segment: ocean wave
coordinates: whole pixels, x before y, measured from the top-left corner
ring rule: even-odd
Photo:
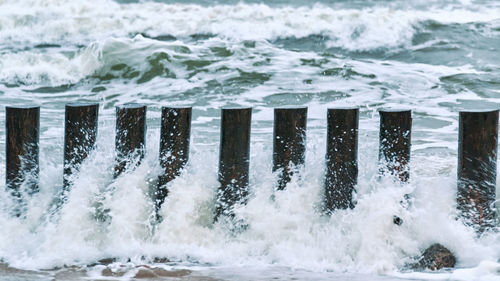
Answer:
[[[89,46],[67,53],[62,52],[25,51],[0,54],[0,82],[5,84],[18,86],[25,85],[56,85],[73,84],[87,80],[92,80],[96,83],[105,84],[117,79],[134,83],[141,84],[148,82],[156,78],[195,80],[191,78],[205,73],[222,74],[219,78],[227,81],[236,87],[247,86],[255,81],[266,81],[270,75],[253,71],[252,68],[269,64],[265,59],[261,60],[254,53],[254,59],[248,59],[249,64],[237,65],[237,61],[246,56],[249,52],[243,50],[248,47],[249,42],[233,42],[222,40],[213,40],[202,45],[185,44],[179,41],[171,42],[163,42],[138,35],[133,38],[111,38],[91,43]]]
[[[26,51],[0,54],[0,82],[13,85],[32,85],[36,84],[45,85],[59,85],[75,83],[94,72],[99,63],[97,57],[93,57],[94,54],[88,49],[84,49],[82,52],[78,52],[74,54],[50,53],[45,53]]]
[[[0,1],[0,40],[6,44],[31,44],[68,42],[85,44],[111,37],[132,37],[138,34],[147,34],[153,37],[162,36],[166,38],[185,37],[198,34],[215,34],[219,36],[241,40],[254,40],[293,37],[300,38],[315,34],[323,34],[329,37],[329,45],[350,50],[367,50],[379,48],[392,48],[408,45],[421,22],[431,20],[445,24],[475,22],[488,22],[499,18],[500,7],[484,7],[473,10],[443,7],[429,10],[413,10],[372,7],[361,9],[339,9],[323,4],[296,7],[290,6],[273,7],[263,4],[247,4],[202,6],[191,4],[168,4],[152,2],[121,4],[111,1],[34,1],[25,0],[21,1]]]

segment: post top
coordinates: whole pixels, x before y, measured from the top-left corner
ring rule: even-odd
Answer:
[[[222,107],[222,110],[225,111],[229,111],[246,110],[252,110],[252,107],[243,107],[233,106],[230,106],[226,107]]]
[[[124,103],[126,104],[116,106],[117,109],[131,109],[146,108],[146,105],[137,103]]]
[[[478,110],[467,110],[459,111],[459,114],[473,114],[478,113],[476,114],[488,113],[492,113],[499,112],[499,110],[497,109],[482,109]]]
[[[192,109],[192,106],[162,106],[161,109],[164,110],[175,109],[173,110],[180,109],[178,110],[188,109]]]
[[[309,108],[306,106],[295,106],[291,105],[293,106],[283,106],[273,108],[276,110],[306,110]]]
[[[378,109],[379,113],[409,113],[411,114],[412,109],[392,109],[388,108],[386,109]]]
[[[338,107],[330,107],[327,109],[328,111],[335,110],[343,110],[348,111],[353,110],[357,110],[361,109],[357,106],[340,106]]]
[[[40,109],[40,106],[36,105],[15,105],[11,106],[5,106],[6,110],[10,110],[23,109]]]
[[[99,103],[95,102],[71,102],[64,105],[67,107],[86,107],[99,106]]]

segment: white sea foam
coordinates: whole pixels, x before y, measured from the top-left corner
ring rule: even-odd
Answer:
[[[499,264],[484,261],[498,259],[499,246],[497,233],[476,239],[474,233],[455,219],[455,176],[456,162],[447,154],[443,156],[414,155],[412,165],[412,182],[403,187],[388,180],[378,180],[375,143],[371,135],[363,134],[360,138],[360,175],[355,209],[336,212],[330,219],[320,214],[323,173],[324,140],[320,131],[312,129],[308,135],[306,165],[301,178],[294,178],[284,191],[278,192],[274,190],[275,175],[271,173],[271,151],[270,140],[254,142],[251,149],[251,195],[248,204],[236,209],[237,214],[249,225],[248,231],[232,236],[223,223],[212,224],[215,190],[217,186],[217,143],[205,144],[204,133],[195,131],[190,164],[182,176],[169,185],[170,192],[161,213],[165,220],[153,231],[150,225],[152,203],[148,191],[160,171],[158,164],[158,130],[150,131],[147,141],[148,145],[147,156],[136,170],[125,174],[116,180],[112,180],[113,144],[108,141],[113,128],[104,123],[97,149],[83,166],[69,195],[68,200],[58,215],[49,218],[44,211],[60,186],[54,176],[62,165],[47,165],[42,173],[41,193],[31,200],[26,220],[9,217],[5,210],[0,215],[0,223],[6,231],[0,231],[0,256],[12,266],[24,268],[48,268],[65,264],[86,264],[105,257],[131,258],[133,263],[141,263],[141,255],[149,258],[165,256],[175,261],[195,261],[223,267],[262,266],[272,265],[322,272],[326,271],[388,274],[404,278],[419,278],[432,279],[437,275],[404,275],[396,272],[427,246],[438,241],[452,250],[457,256],[459,267],[473,267],[478,266],[478,270],[458,270],[451,275],[444,273],[440,277],[447,276],[459,280],[467,280],[468,276],[475,276],[480,280],[493,280]],[[109,211],[108,221],[100,221],[95,218],[98,204]],[[408,209],[401,207],[400,202],[405,193],[413,193],[413,205]],[[392,223],[392,215],[399,215],[405,222],[399,227]]]
[[[82,53],[77,53],[74,57],[59,53],[44,53],[29,51],[23,51],[15,53],[8,53],[0,54],[0,81],[7,83],[33,85],[31,84],[46,85],[61,85],[75,83],[87,76],[92,74],[97,69],[99,61],[95,56],[97,53],[92,51],[92,45],[88,48],[84,49]]]

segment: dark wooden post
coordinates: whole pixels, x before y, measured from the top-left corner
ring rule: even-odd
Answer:
[[[232,207],[236,204],[245,202],[248,194],[249,168],[250,135],[251,127],[251,108],[222,108],[219,166],[219,178],[220,186],[218,190],[216,208],[216,220],[221,215],[226,215],[233,216]]]
[[[307,107],[298,107],[296,108],[276,108],[274,111],[274,131],[273,154],[273,172],[279,169],[282,169],[278,182],[278,189],[283,190],[292,177],[294,172],[291,167],[304,164],[305,158],[306,125],[307,121]]]
[[[480,233],[495,225],[496,213],[495,205],[496,191],[496,176],[498,129],[499,110],[494,111],[474,112],[459,112],[459,119],[458,173],[458,184],[457,201],[459,214],[467,225],[472,225]]]
[[[412,123],[411,110],[396,111],[390,110],[384,110],[380,112],[380,137],[379,160],[383,166],[381,168],[382,175],[383,174],[387,173],[394,176],[402,182],[407,182],[409,179],[409,167],[411,143],[411,129]]]
[[[326,166],[325,195],[325,210],[328,215],[336,209],[342,209],[353,208],[354,204],[352,198],[357,183],[358,171],[357,157],[358,143],[359,108],[341,108],[337,109],[328,109],[327,118],[327,143]]]
[[[98,113],[99,105],[96,103],[70,103],[65,106],[65,124],[64,147],[64,164],[63,187],[64,190],[69,190],[71,183],[71,175],[79,170],[79,166],[87,157],[94,148],[96,141],[98,126]]]
[[[30,194],[34,193],[38,191],[39,163],[39,131],[40,107],[36,106],[14,106],[10,107],[6,107],[6,185],[12,195],[16,197],[20,200],[23,192]],[[20,190],[24,184],[26,190]],[[16,216],[21,215],[17,211]]]
[[[158,189],[156,193],[156,204],[158,210],[163,203],[165,198],[168,194],[168,190],[165,185],[179,175],[181,171],[187,163],[189,156],[190,133],[192,109],[191,107],[162,107],[160,147],[160,162],[161,166],[164,170],[164,174],[159,177]]]
[[[132,104],[125,104],[116,108],[116,136],[115,143],[117,155],[116,158],[116,163],[114,176],[117,177],[131,164],[135,162],[138,166],[144,156],[145,150],[146,122],[146,106],[141,104]]]

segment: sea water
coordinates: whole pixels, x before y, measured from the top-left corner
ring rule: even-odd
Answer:
[[[401,280],[500,280],[500,233],[493,231],[478,238],[473,230],[456,220],[456,187],[458,111],[500,109],[500,3],[494,0],[336,1],[277,0],[273,1],[180,1],[0,0],[0,105],[36,104],[41,106],[40,159],[40,191],[28,199],[24,217],[12,217],[13,202],[5,188],[5,153],[0,154],[0,280],[127,280],[136,276],[142,265],[178,272],[177,280]],[[247,224],[247,230],[235,234],[225,222],[213,223],[217,177],[220,122],[220,108],[226,106],[253,107],[250,158],[250,194],[247,205],[236,207],[235,214]],[[356,106],[360,108],[359,151],[359,175],[354,210],[338,210],[329,217],[321,214],[326,143],[326,109],[337,106]],[[158,163],[160,106],[193,106],[193,117],[190,160],[182,174],[167,186],[170,193],[161,211],[162,223],[154,224],[151,193],[162,170]],[[64,204],[56,203],[62,187],[64,105],[69,102],[100,102],[97,148],[82,165]],[[277,174],[272,174],[272,132],[274,107],[297,105],[308,107],[306,163],[283,191],[276,191]],[[378,177],[378,109],[411,109],[413,113],[411,180],[406,186]],[[146,157],[138,167],[113,180],[115,106],[130,102],[148,105]],[[437,272],[415,272],[407,268],[432,243],[441,243],[457,256],[456,269]],[[409,207],[399,204],[406,193],[412,197]],[[392,223],[394,214],[404,219],[401,227]],[[5,129],[5,111],[0,109],[0,127]],[[111,265],[95,264],[96,260],[113,258]],[[5,130],[0,128],[0,146],[5,146]],[[106,218],[98,216],[105,208]]]

